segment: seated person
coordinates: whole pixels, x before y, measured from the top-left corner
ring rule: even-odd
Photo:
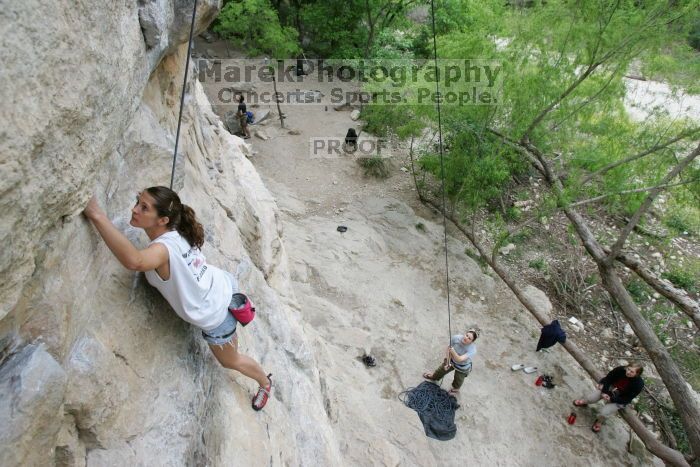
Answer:
[[[601,408],[595,421],[591,428],[595,433],[599,432],[605,419],[630,403],[644,389],[644,382],[641,376],[644,367],[639,363],[632,363],[627,366],[619,366],[610,371],[604,378],[599,381],[595,391],[585,398],[575,400],[574,405],[584,407],[601,399],[605,401],[605,405]]]

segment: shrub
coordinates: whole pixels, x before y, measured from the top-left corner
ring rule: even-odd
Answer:
[[[364,175],[382,179],[387,178],[389,174],[389,171],[385,159],[379,156],[373,156],[369,157],[359,157],[357,160],[358,164],[364,169]]]
[[[632,280],[627,284],[626,288],[636,303],[642,303],[648,299],[646,288],[642,282],[637,280]]]
[[[688,269],[678,269],[678,268],[661,274],[661,277],[670,281],[674,285],[687,291],[693,293],[698,292],[698,279],[692,271]]]
[[[672,213],[666,220],[665,218],[665,224],[669,227],[674,229],[679,232],[682,232],[690,230],[690,226],[686,222],[684,218],[676,213]]]
[[[696,51],[700,51],[700,16],[694,22],[690,29],[688,36],[688,41],[689,45],[695,49]]]

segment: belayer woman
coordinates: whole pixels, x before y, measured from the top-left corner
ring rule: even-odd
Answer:
[[[451,345],[447,347],[446,357],[442,364],[432,373],[424,373],[423,377],[431,381],[436,381],[440,380],[448,373],[454,370],[455,374],[453,379],[452,388],[448,391],[450,395],[456,396],[466,377],[468,377],[472,368],[472,359],[476,353],[476,346],[475,342],[478,337],[476,329],[469,329],[463,334],[459,334],[452,336],[450,343]]]
[[[148,282],[160,292],[179,316],[202,330],[202,334],[216,358],[226,368],[233,369],[253,379],[260,385],[252,400],[254,410],[261,410],[268,400],[272,386],[270,377],[255,360],[238,352],[237,321],[228,310],[233,294],[238,292],[238,285],[234,275],[208,264],[201,250],[204,240],[204,231],[191,208],[181,203],[179,196],[169,188],[157,186],[145,189],[137,195],[130,222],[132,226],[142,228],[151,241],[146,248],[139,250],[114,226],[99,206],[95,197],[91,198],[83,212],[96,228],[108,247],[123,266],[130,270],[144,272]]]

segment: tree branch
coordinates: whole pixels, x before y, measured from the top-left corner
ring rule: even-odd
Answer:
[[[552,131],[556,130],[561,125],[567,120],[577,113],[586,106],[598,98],[599,95],[608,88],[613,79],[616,75],[622,68],[622,64],[619,64],[616,70],[610,73],[610,76],[604,84],[590,97],[585,100],[577,107],[567,115],[561,119],[552,126]]]
[[[595,63],[588,66],[584,72],[557,98],[553,101],[543,110],[536,117],[530,124],[519,140],[524,141],[528,139],[531,133],[554,108],[560,103],[580,85],[601,63]]]
[[[644,318],[612,266],[607,260],[618,255],[613,251],[607,256],[591,232],[585,219],[574,209],[564,203],[562,208],[588,252],[596,263],[604,287],[610,296],[617,304],[647,352],[666,387],[677,410],[686,433],[692,451],[696,456],[700,451],[700,411],[688,385],[675,362],[654,331],[648,321]],[[527,140],[527,150],[535,155],[545,169],[545,180],[562,203],[564,191],[561,182],[547,162],[540,150]],[[700,152],[700,146],[675,168],[682,169],[681,164],[688,163]]]
[[[622,231],[619,237],[615,243],[611,248],[611,252],[606,259],[606,263],[610,265],[621,251],[629,235],[645,213],[650,207],[657,195],[663,190],[662,186],[674,178],[694,160],[700,153],[700,143],[698,146],[666,175],[662,180],[660,185],[652,189],[645,199],[641,206],[637,210]]]
[[[606,52],[600,59],[596,60],[603,35],[619,5],[618,1],[605,22],[601,26],[599,36],[590,58],[589,63],[585,71],[556,99],[547,106],[532,122],[521,136],[520,141],[524,142],[527,141],[531,133],[553,109],[567,97],[587,78],[599,67],[616,55],[621,50],[629,50],[635,42],[640,40],[643,36],[645,30],[659,25],[653,21],[660,16],[662,12],[652,15],[647,23],[634,35],[630,36]],[[677,17],[668,22],[674,22]]]
[[[570,204],[571,207],[577,207],[583,205],[592,203],[611,196],[629,194],[649,191],[658,189],[660,191],[667,188],[671,187],[700,182],[700,178],[693,179],[670,184],[658,185],[651,187],[646,187],[621,191],[613,193],[609,193]]]
[[[661,144],[658,144],[646,150],[634,155],[607,165],[600,169],[590,174],[581,181],[581,185],[584,185],[596,177],[602,175],[619,166],[642,158],[658,151],[664,149],[674,143],[700,132],[700,127],[696,127],[684,132],[669,140]]]
[[[499,138],[502,142],[513,149],[517,151],[527,159],[535,168],[537,170],[544,175],[544,169],[542,165],[539,160],[530,153],[524,148],[522,144],[504,135],[497,131],[487,127],[487,131],[492,134]]]
[[[601,24],[599,33],[597,37],[596,43],[591,53],[590,59],[586,69],[561,95],[547,106],[531,123],[520,138],[521,141],[526,141],[536,126],[540,124],[545,117],[570,94],[607,59],[596,61],[596,57],[598,53],[604,32],[610,23],[615,12],[619,6],[619,0],[618,0],[611,12],[609,17]]]
[[[692,299],[684,290],[676,288],[668,281],[660,278],[655,275],[638,260],[628,254],[620,253],[616,258],[616,260],[631,270],[657,292],[669,300],[692,320],[697,328],[700,329],[700,303]],[[606,254],[610,250],[606,248]]]

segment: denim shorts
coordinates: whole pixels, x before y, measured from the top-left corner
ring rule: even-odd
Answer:
[[[221,325],[209,331],[202,330],[202,336],[209,344],[218,345],[223,345],[232,341],[236,335],[237,322],[231,313],[227,311],[227,316]]]

